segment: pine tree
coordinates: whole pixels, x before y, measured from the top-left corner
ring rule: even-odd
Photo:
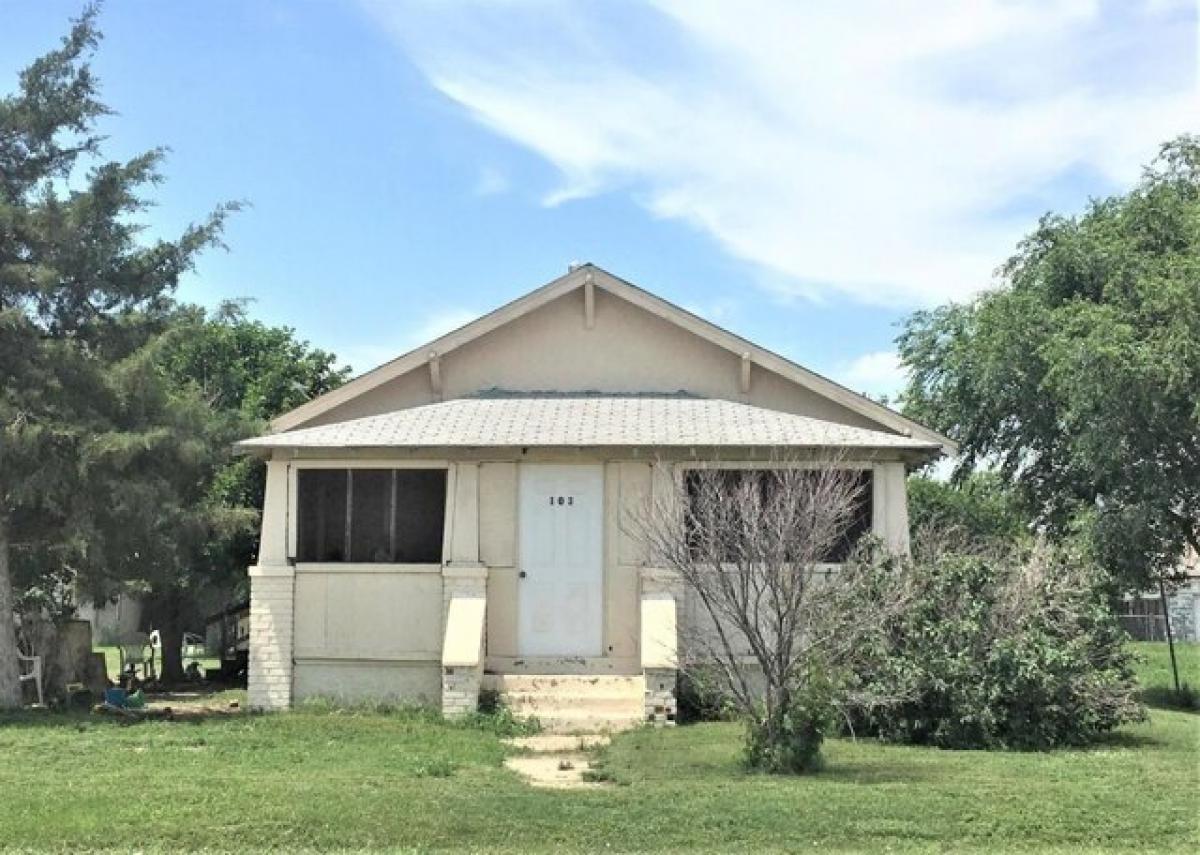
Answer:
[[[156,362],[155,340],[170,306],[169,296],[201,251],[218,243],[224,218],[235,206],[225,205],[173,241],[141,242],[137,215],[146,209],[145,189],[160,180],[161,148],[123,162],[104,160],[97,122],[108,113],[88,63],[99,42],[95,7],[88,6],[57,49],[36,60],[21,73],[17,90],[0,100],[0,707],[20,704],[13,616],[14,574],[37,582],[29,587],[46,591],[72,578],[126,578],[176,564],[179,550],[214,524],[209,509],[189,503],[190,482],[216,447],[242,430],[188,391],[175,392]]]

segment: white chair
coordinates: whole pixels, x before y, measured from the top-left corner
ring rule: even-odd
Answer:
[[[195,633],[183,632],[182,657],[194,659],[206,657],[207,653],[206,643],[203,637]]]
[[[122,675],[128,673],[136,676],[138,666],[142,668],[142,680],[153,681],[155,677],[155,656],[150,637],[144,634],[136,634],[119,641],[118,647],[120,658],[120,671]]]
[[[44,701],[42,679],[42,657],[33,655],[27,656],[18,652],[17,656],[18,666],[18,677],[20,682],[33,682],[36,688],[37,702],[38,706],[44,706]],[[27,664],[28,672],[24,671]]]

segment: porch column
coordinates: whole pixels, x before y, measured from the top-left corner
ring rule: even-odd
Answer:
[[[258,564],[249,568],[251,590],[248,689],[248,704],[253,709],[278,710],[290,708],[293,696],[294,594],[294,567],[289,564],[287,553],[288,533],[287,529],[289,480],[288,465],[283,461],[268,461]]]
[[[676,693],[679,663],[678,654],[678,614],[683,598],[682,581],[677,573],[655,568],[642,568],[641,573],[640,617],[641,621],[640,643],[641,661],[645,684],[645,721],[657,725],[675,725],[677,708]]]
[[[873,466],[872,531],[896,554],[908,554],[910,547],[907,496],[906,468],[903,462],[878,463]]]
[[[442,712],[449,717],[467,714],[477,709],[483,672],[488,568],[479,559],[479,463],[459,463],[454,465],[452,482],[450,540],[447,551],[448,559],[443,568]]]

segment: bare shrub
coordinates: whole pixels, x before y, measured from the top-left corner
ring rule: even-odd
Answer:
[[[832,563],[845,558],[865,526],[863,506],[869,507],[870,494],[861,472],[829,461],[803,465],[784,461],[763,469],[690,469],[664,492],[659,490],[625,526],[644,547],[650,565],[677,573],[698,614],[680,626],[678,667],[694,687],[725,697],[747,724],[747,761],[754,767],[774,771],[804,771],[818,766],[820,744],[833,715],[851,688],[841,677],[852,670],[866,635],[876,632],[887,612],[903,607],[899,602],[874,602],[856,586],[875,581],[867,575],[839,573]],[[845,603],[855,602],[857,612],[847,612]]]

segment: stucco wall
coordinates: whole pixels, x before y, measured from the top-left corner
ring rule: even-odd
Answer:
[[[495,388],[523,391],[677,392],[682,390],[704,397],[722,398],[867,428],[886,429],[824,397],[758,367],[752,369],[749,393],[740,389],[741,362],[738,356],[601,289],[596,290],[594,328],[584,326],[583,291],[572,292],[498,329],[446,354],[440,361],[441,395],[434,395],[428,368],[419,368],[316,417],[306,424],[325,424],[468,395]]]
[[[437,705],[440,689],[440,655],[442,624],[442,581],[439,568],[395,569],[389,565],[299,565],[295,581],[295,700],[316,696],[335,697],[353,701],[368,698],[402,698]]]
[[[442,627],[442,580],[438,568],[405,571],[389,569],[400,565],[302,565],[296,575],[295,611],[296,615],[295,654],[298,659],[316,658],[437,661],[440,655]]]

